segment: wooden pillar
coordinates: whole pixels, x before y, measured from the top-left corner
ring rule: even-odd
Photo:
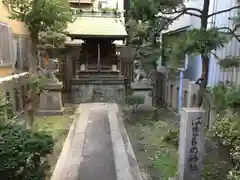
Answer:
[[[100,69],[100,44],[98,44],[98,53],[97,66],[98,72]]]
[[[65,67],[64,67],[66,71],[65,70],[66,74],[63,75],[67,77],[64,77],[64,81],[66,81],[64,85],[65,85],[64,90],[65,88],[66,92],[70,92],[71,88],[71,86],[72,73],[71,69],[72,69],[71,64],[72,66],[71,61],[71,56],[67,56]]]

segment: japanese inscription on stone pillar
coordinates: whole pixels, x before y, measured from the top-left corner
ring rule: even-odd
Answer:
[[[197,172],[199,170],[198,167],[197,162],[199,157],[198,152],[199,154],[199,150],[197,146],[198,142],[197,143],[197,138],[199,135],[199,126],[201,125],[202,119],[203,118],[199,117],[196,119],[192,120],[192,132],[191,147],[189,151],[189,155],[188,159],[189,165],[189,170],[192,172]]]
[[[205,111],[199,108],[183,108],[182,113],[180,125],[179,156],[179,174],[178,176],[179,180],[200,180],[201,178],[201,174],[203,166],[202,164],[202,160],[204,153],[204,125]]]

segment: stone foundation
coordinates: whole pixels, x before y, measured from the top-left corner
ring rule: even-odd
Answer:
[[[144,104],[141,104],[140,107],[143,106],[153,107],[152,106],[152,87],[149,81],[145,80],[143,80],[141,81],[135,82],[131,84],[131,88],[133,92],[133,95],[142,95],[144,98]]]
[[[39,108],[37,113],[39,114],[37,115],[42,115],[46,116],[49,115],[60,115],[62,114],[64,109],[62,99],[61,93],[62,83],[61,83],[57,82],[59,83],[48,84],[43,88],[46,89],[46,92],[41,93],[40,98]]]
[[[111,102],[124,103],[125,97],[125,91],[124,78],[122,77],[113,77],[109,78],[105,77],[90,77],[88,78],[78,78],[72,79],[71,84],[71,94],[73,103],[77,103],[96,102]]]

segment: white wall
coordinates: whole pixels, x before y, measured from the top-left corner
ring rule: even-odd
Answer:
[[[122,0],[95,0],[94,3],[94,5],[95,3],[97,7],[99,2],[103,2],[103,6],[105,6],[102,8],[115,8],[117,7],[117,3],[118,3],[118,7],[119,11],[123,11],[124,9],[124,1]]]
[[[236,84],[240,85],[240,68],[234,68],[233,70],[226,72],[222,71],[218,63],[220,61],[212,55],[210,60],[209,83],[209,85],[214,85],[221,81],[225,81],[227,80],[235,83]],[[210,19],[208,23],[208,28],[219,27],[228,27],[233,28],[234,24],[233,20],[228,19],[236,15],[236,10],[234,11],[228,12],[217,15]],[[187,15],[184,15],[176,21],[170,26],[166,32],[173,31],[180,28],[188,26],[191,28],[200,28],[200,22],[199,18]],[[233,55],[240,56],[240,44],[235,38],[233,40],[226,44],[225,47],[217,50],[216,53],[220,58],[224,58],[228,55]],[[217,12],[226,9],[230,8],[236,5],[237,0],[211,0],[210,3],[209,13]],[[202,65],[200,57],[192,57],[189,62],[189,66],[192,70],[189,70],[189,76],[191,76],[191,79],[194,80],[200,77]],[[203,6],[203,0],[185,0],[185,5],[188,7],[199,8]]]
[[[218,59],[213,56],[212,55],[210,62],[209,81],[209,85],[214,85],[221,81],[225,82],[226,81],[230,81],[238,85],[240,84],[240,73],[239,68],[234,68],[233,70],[227,71],[222,71],[218,63],[219,61]],[[227,27],[232,28],[235,26],[235,22],[230,19],[236,15],[236,10],[233,10],[233,11],[220,14],[214,17],[212,27]],[[240,47],[240,44],[234,37],[230,42],[226,44],[224,48],[218,49],[215,53],[222,59],[229,55],[238,56],[240,55],[239,51]],[[236,5],[237,0],[220,1],[222,0],[215,0],[215,12],[230,8]]]

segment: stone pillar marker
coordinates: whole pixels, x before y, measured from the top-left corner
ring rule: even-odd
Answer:
[[[205,118],[206,118],[206,114],[204,110],[200,108],[182,108],[182,111],[180,125],[179,151],[179,159],[178,180],[200,180],[201,178],[201,173],[203,169],[203,165],[202,162],[204,154],[204,125],[206,121]]]

